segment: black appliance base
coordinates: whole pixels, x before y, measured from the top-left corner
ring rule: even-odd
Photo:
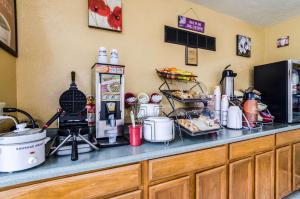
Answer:
[[[98,144],[100,147],[101,148],[113,147],[120,146],[129,145],[129,141],[126,137],[122,136],[118,136],[115,143],[109,143],[109,139],[107,138],[99,138],[97,139],[98,143]]]

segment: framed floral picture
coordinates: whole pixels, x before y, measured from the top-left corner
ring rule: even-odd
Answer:
[[[88,21],[89,27],[110,30],[115,31],[122,32],[122,4],[121,0],[88,0],[88,15],[89,13]]]
[[[277,48],[279,48],[289,46],[289,36],[287,36],[277,39]]]
[[[16,0],[0,0],[0,47],[2,48],[11,54],[16,57],[18,56],[18,50],[17,31],[17,26],[16,13],[17,15],[16,8]]]
[[[237,43],[236,52],[238,56],[246,57],[250,58],[251,56],[251,38],[246,36],[238,35],[237,34],[236,40],[237,38]]]

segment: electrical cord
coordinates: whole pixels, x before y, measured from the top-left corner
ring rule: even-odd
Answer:
[[[3,120],[10,119],[14,121],[15,125],[18,125],[17,121],[12,117],[10,116],[0,116],[0,120]]]
[[[19,120],[16,116],[10,115],[5,114],[5,115],[2,116],[6,116],[13,117],[19,125],[20,121]]]
[[[33,118],[30,114],[25,111],[15,108],[3,108],[3,112],[6,113],[18,112],[23,114],[29,119],[32,124],[32,128],[36,128],[35,122]]]

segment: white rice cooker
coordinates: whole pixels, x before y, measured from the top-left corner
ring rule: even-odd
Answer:
[[[51,139],[46,137],[46,131],[41,132],[40,133],[41,129],[29,129],[25,128],[27,124],[20,124],[16,126],[18,130],[6,133],[0,135],[0,172],[10,172],[19,171],[31,168],[41,164],[45,161],[45,144]]]
[[[143,125],[144,127],[143,131],[144,137],[145,140],[151,142],[165,142],[172,141],[175,137],[174,121],[167,117],[150,117],[145,120]]]

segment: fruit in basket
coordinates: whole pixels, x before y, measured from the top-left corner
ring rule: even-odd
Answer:
[[[170,68],[166,68],[159,70],[161,76],[171,79],[186,80],[188,81],[193,80],[193,77],[190,76],[196,76],[191,72],[187,71],[175,68],[176,67],[172,67]]]

